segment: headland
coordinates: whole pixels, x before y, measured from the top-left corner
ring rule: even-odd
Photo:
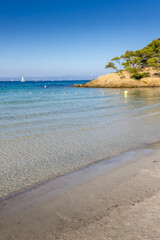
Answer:
[[[148,72],[148,77],[142,78],[139,80],[131,78],[130,74],[129,72],[124,70],[124,71],[121,72],[111,73],[104,75],[100,76],[96,79],[91,81],[84,84],[80,84],[72,86],[74,87],[81,87],[100,88],[132,88],[151,87],[160,87],[160,77],[157,73],[157,71],[152,68],[148,68],[140,72],[142,73],[145,71],[146,72]]]

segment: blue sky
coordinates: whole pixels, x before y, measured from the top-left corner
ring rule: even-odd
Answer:
[[[107,73],[109,71],[104,69],[105,64],[113,57],[120,55],[126,50],[137,49],[141,48],[154,39],[160,37],[159,31],[160,19],[160,0],[136,0],[132,1],[124,0],[91,0],[51,0],[37,0],[27,0],[22,1],[16,0],[1,1],[0,10],[0,77],[25,76],[58,76],[66,75],[70,76],[79,75],[91,78]]]

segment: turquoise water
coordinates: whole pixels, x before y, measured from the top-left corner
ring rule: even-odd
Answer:
[[[123,152],[146,144],[155,142],[160,140],[160,88],[140,89],[128,89],[128,94],[124,94],[124,89],[106,89],[74,88],[70,87],[75,83],[82,83],[86,81],[66,81],[42,82],[0,82],[0,164],[1,168],[0,173],[0,197],[4,196],[22,189],[66,173],[100,160],[117,155]]]

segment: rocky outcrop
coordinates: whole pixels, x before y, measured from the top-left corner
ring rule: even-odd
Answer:
[[[143,78],[140,80],[136,80],[130,77],[130,74],[126,71],[122,71],[122,73],[112,73],[100,76],[95,80],[93,80],[84,84],[80,84],[72,86],[74,87],[85,87],[104,88],[130,88],[149,87],[160,87],[160,77],[154,69],[145,69],[145,70],[141,72],[146,72],[146,70],[149,74],[149,77]]]

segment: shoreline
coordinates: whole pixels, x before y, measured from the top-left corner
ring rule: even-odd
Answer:
[[[0,176],[1,181],[0,192],[0,196],[6,196],[11,193],[16,192],[27,187],[31,186],[75,170],[95,161],[120,154],[121,152],[126,151],[144,144],[160,140],[159,125],[159,109],[160,105],[159,100],[160,89],[140,90],[130,90],[126,96],[123,90],[107,90],[94,89],[96,90],[85,89],[84,93],[82,89],[72,89],[69,87],[65,88],[66,96],[58,94],[64,92],[62,86],[54,96],[50,95],[50,89],[46,90],[47,101],[43,103],[43,97],[40,96],[40,102],[36,101],[40,91],[38,87],[35,93],[29,97],[32,103],[27,103],[23,102],[23,94],[26,90],[22,88],[22,93],[19,95],[17,87],[15,98],[21,101],[14,103],[13,94],[7,94],[2,109],[2,118],[5,123],[2,125],[1,154],[0,153],[2,169]],[[30,115],[33,103],[35,105],[36,113]],[[12,107],[17,109],[14,113],[14,123],[12,123]],[[66,105],[62,104],[65,97]],[[18,115],[22,113],[22,120]],[[9,96],[10,101],[6,102]],[[6,118],[6,111],[9,116]],[[43,107],[39,109],[39,104]],[[69,109],[66,112],[65,108]],[[27,99],[29,95],[26,95]]]
[[[83,174],[89,169],[89,176],[86,177],[89,178],[92,176],[92,169],[94,169],[98,167],[99,171],[99,172],[106,171],[111,170],[109,169],[115,168],[124,163],[128,161],[132,161],[135,158],[142,155],[142,156],[145,155],[149,154],[152,150],[153,146],[158,145],[160,146],[160,142],[158,141],[159,142],[150,143],[140,147],[131,149],[127,151],[121,152],[120,154],[110,157],[106,157],[108,158],[98,160],[76,169],[70,172],[50,178],[38,183],[36,183],[30,186],[20,189],[19,190],[0,197],[0,203],[4,201],[8,200],[20,195],[34,190],[51,182],[58,181],[61,179],[69,177],[71,175],[78,175],[79,172]],[[96,170],[96,174],[98,174],[97,169]],[[103,165],[104,169],[101,169]]]
[[[134,86],[128,87],[130,86],[117,86],[119,87],[115,86],[110,86],[110,87],[102,85],[94,85],[96,86],[92,85],[83,85],[77,84],[79,85],[74,85],[71,87],[86,88],[102,88],[103,90],[103,88],[107,89],[105,88],[114,89],[125,89],[123,88],[128,89],[145,89],[154,88],[152,89],[156,88],[160,88],[160,86],[139,86],[141,87]]]
[[[125,155],[121,154],[121,164],[114,166],[113,161],[109,168],[105,165],[105,161],[100,162],[50,181],[13,197],[0,202],[0,222],[1,236],[3,240],[14,239],[19,239],[23,240],[28,239],[32,240],[51,239],[120,239],[125,240],[133,239],[133,235],[137,239],[144,239],[145,235],[149,239],[159,239],[160,233],[155,227],[160,219],[159,214],[160,208],[158,198],[160,194],[160,168],[159,154],[160,155],[159,143],[150,145],[151,151],[137,154],[136,149],[133,154],[127,156],[129,159],[125,161]],[[146,210],[148,215],[144,217]],[[153,228],[152,223],[154,223],[154,230]],[[151,238],[151,236],[158,238]]]

